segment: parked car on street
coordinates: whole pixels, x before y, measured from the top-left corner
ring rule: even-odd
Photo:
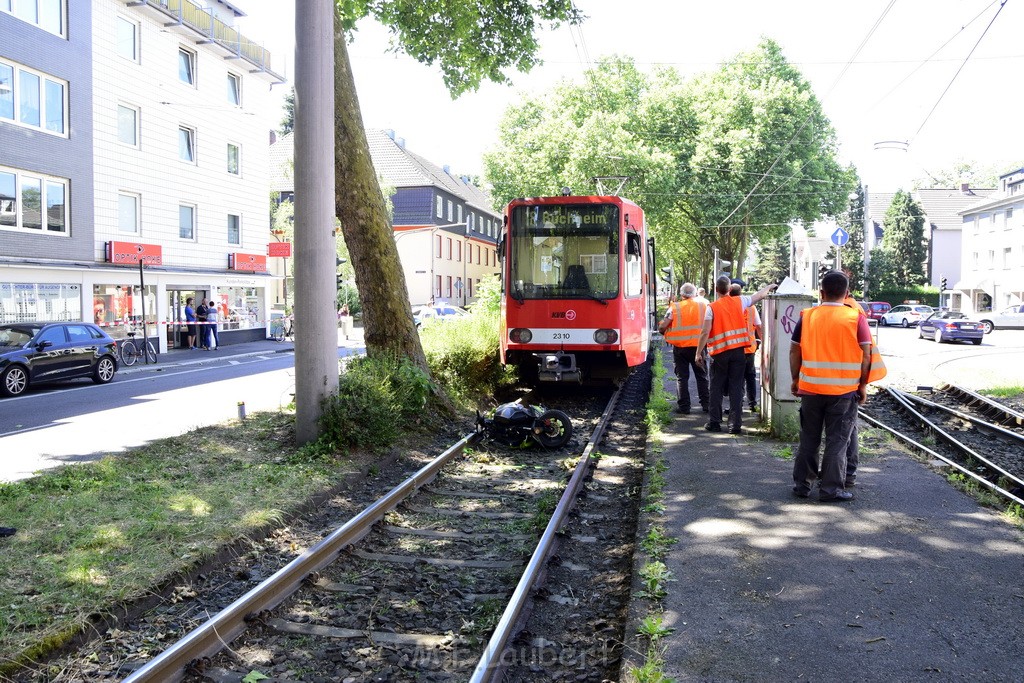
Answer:
[[[923,339],[933,339],[938,343],[946,341],[969,341],[976,345],[980,345],[984,334],[980,323],[967,320],[965,315],[959,312],[949,311],[935,311],[918,324],[919,337]]]
[[[1024,329],[1024,305],[1014,305],[1003,309],[997,313],[995,312],[985,312],[973,314],[968,316],[970,320],[979,321],[985,334],[991,333],[992,330],[997,328],[1004,329]]]
[[[418,308],[413,311],[415,325],[418,327],[425,322],[433,320],[449,320],[468,315],[468,312],[464,309],[446,304],[440,305],[424,306]]]
[[[882,326],[889,325],[900,325],[905,328],[915,325],[933,312],[933,308],[927,305],[913,304],[902,304],[894,307],[880,317],[879,322]]]
[[[866,314],[869,319],[877,321],[886,313],[891,309],[891,305],[887,302],[868,301],[860,302],[860,303]]]
[[[94,382],[102,384],[112,380],[118,368],[117,343],[104,331],[92,323],[80,322],[65,322],[55,323],[32,322],[28,323],[12,323],[0,325],[0,394],[7,396],[18,396],[35,384],[90,376]]]

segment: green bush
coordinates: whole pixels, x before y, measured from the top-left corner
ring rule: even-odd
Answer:
[[[500,343],[499,337],[500,319],[500,284],[496,276],[483,279],[477,289],[477,300],[472,306],[470,315],[442,321],[436,320],[424,323],[420,330],[421,341],[432,376],[453,401],[467,407],[478,403],[481,398],[493,396],[496,387],[514,383],[515,371],[502,367],[499,360]]]
[[[922,304],[937,307],[939,304],[939,292],[937,288],[928,286],[928,287],[919,286],[901,289],[891,289],[875,291],[870,292],[870,301],[885,301],[894,306],[902,304],[906,301],[915,300]]]
[[[383,448],[395,442],[407,425],[421,416],[431,392],[431,385],[426,374],[407,358],[381,357],[360,357],[350,363],[346,372],[340,376],[338,394],[327,399],[321,419],[321,445],[336,450],[352,447]]]

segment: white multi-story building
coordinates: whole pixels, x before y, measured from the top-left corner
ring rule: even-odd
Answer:
[[[962,241],[962,277],[954,286],[950,308],[968,313],[992,310],[996,312],[1007,307],[1024,303],[1024,168],[1000,176],[998,193],[983,200],[960,212],[963,218]]]
[[[10,28],[17,40],[0,44],[0,83],[7,66],[14,70],[16,91],[38,75],[44,103],[60,101],[63,87],[63,131],[48,106],[42,118],[54,122],[44,137],[23,122],[21,110],[6,118],[0,84],[0,149],[15,149],[10,163],[0,151],[0,201],[13,208],[13,219],[0,218],[0,231],[9,231],[0,242],[0,316],[4,320],[93,319],[118,337],[144,318],[164,348],[180,344],[179,324],[186,298],[210,298],[222,308],[222,343],[264,336],[272,278],[267,271],[269,192],[269,131],[278,116],[269,91],[283,80],[270,69],[270,55],[232,28],[241,10],[224,0],[203,8],[190,0],[46,1],[48,27],[30,21],[36,0],[0,0],[0,29]],[[45,204],[54,220],[32,219],[31,210],[41,202],[22,190],[25,183],[47,189]],[[17,191],[7,200],[4,181],[11,175]]]

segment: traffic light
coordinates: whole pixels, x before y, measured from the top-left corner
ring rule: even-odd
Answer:
[[[666,282],[670,285],[672,285],[674,281],[674,267],[671,263],[668,267],[661,268],[662,275],[661,279]]]
[[[347,262],[347,260],[339,257],[336,257],[336,268]]]
[[[337,289],[341,289],[346,283],[343,276],[339,274],[336,279],[337,283]]]
[[[940,291],[946,291],[947,289],[947,279],[946,277],[942,277],[940,281]]]

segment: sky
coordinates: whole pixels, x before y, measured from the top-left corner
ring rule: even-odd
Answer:
[[[962,159],[1008,172],[1024,161],[1024,146],[1017,121],[1024,106],[1024,89],[1019,85],[1024,68],[1024,0],[734,0],[727,2],[680,0],[574,0],[588,18],[579,30],[563,27],[541,35],[543,64],[528,74],[512,74],[513,86],[486,83],[477,91],[452,101],[437,69],[388,52],[388,30],[371,21],[363,21],[349,49],[365,126],[395,130],[409,149],[457,173],[480,174],[482,154],[495,145],[500,118],[509,105],[540,94],[563,79],[581,81],[581,74],[599,58],[615,54],[632,57],[643,72],[660,65],[671,66],[686,77],[718,68],[721,63],[755,47],[761,36],[776,40],[788,60],[808,79],[837,133],[841,163],[853,163],[870,190],[910,189],[912,179],[946,169]],[[237,22],[242,33],[272,50],[274,69],[292,79],[294,59],[294,0],[235,0],[248,15]],[[291,86],[274,86],[284,94]]]

